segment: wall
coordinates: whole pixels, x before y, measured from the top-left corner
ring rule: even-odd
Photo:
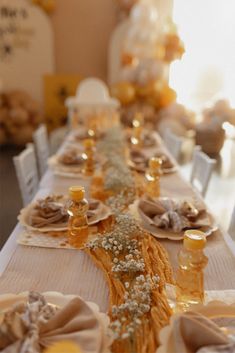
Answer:
[[[54,28],[55,38],[56,71],[60,73],[78,74],[85,77],[90,76],[95,76],[106,80],[107,66],[107,51],[110,34],[117,24],[118,14],[118,9],[115,0],[56,0],[56,10],[52,17],[52,23]]]
[[[61,73],[78,74],[85,77],[90,76],[96,76],[106,81],[107,75],[107,58],[108,46],[111,33],[118,22],[118,7],[115,0],[56,0],[56,10],[52,17],[52,24],[54,28],[55,38],[56,72]],[[172,12],[172,4],[173,0],[155,0],[160,13],[166,15]]]

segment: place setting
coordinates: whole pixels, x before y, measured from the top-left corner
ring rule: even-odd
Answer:
[[[74,246],[70,241],[68,235],[68,227],[70,200],[69,196],[52,194],[35,200],[26,207],[21,210],[18,219],[24,230],[20,235],[18,239],[18,243],[23,245],[58,248],[73,248]],[[105,225],[101,223],[108,219],[113,215],[109,207],[99,200],[88,198],[88,209],[86,215],[90,234],[97,232],[99,230],[105,229]]]
[[[161,151],[156,152],[152,155],[144,151],[138,150],[140,149],[131,148],[130,150],[128,162],[129,167],[133,170],[138,172],[139,173],[145,173],[149,165],[149,161],[151,157],[159,158],[161,161],[161,168],[162,174],[168,174],[176,172],[178,170],[177,166],[170,156],[168,156],[165,152]]]
[[[132,128],[126,128],[125,131],[126,140],[130,148],[132,146],[133,148],[138,149],[150,149],[154,148],[159,147],[160,143],[160,139],[157,133],[147,128],[145,128],[144,123],[144,118],[142,113],[138,112],[137,113],[136,112],[132,121]]]
[[[172,240],[179,240],[183,239],[184,231],[188,229],[197,229],[203,231],[207,237],[218,229],[212,217],[203,206],[198,206],[198,202],[194,204],[193,200],[173,199],[165,197],[153,198],[146,196],[144,196],[131,205],[130,208],[131,213],[140,221],[142,227],[148,231],[154,236],[158,238],[166,238]]]
[[[17,294],[0,295],[0,346],[1,352],[14,353],[25,353],[29,351],[33,353],[46,352],[51,352],[48,348],[54,346],[64,352],[72,351],[76,353],[82,352],[87,353],[111,353],[110,349],[112,342],[108,329],[109,323],[109,316],[101,312],[97,304],[83,300],[81,297],[73,295],[66,295],[56,292],[48,292],[44,293],[32,292],[25,292]]]
[[[96,142],[103,138],[105,134],[105,132],[99,127],[98,129],[97,125],[101,125],[98,122],[96,117],[93,121],[89,123],[89,121],[86,125],[82,124],[81,124],[75,129],[77,130],[70,133],[67,141],[69,143],[77,145],[82,143],[85,139],[90,139],[90,138],[96,141]]]
[[[56,175],[63,177],[69,177],[73,178],[80,177],[88,177],[92,174],[94,169],[102,168],[102,166],[105,162],[105,159],[100,156],[96,150],[96,146],[94,140],[90,138],[83,140],[82,145],[75,147],[68,144],[60,151],[55,155],[49,158],[48,163],[49,166]]]

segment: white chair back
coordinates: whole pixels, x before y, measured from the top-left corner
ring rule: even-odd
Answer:
[[[232,239],[235,241],[235,204],[233,210],[231,217],[230,223],[229,225],[228,232]]]
[[[43,124],[34,132],[33,136],[33,140],[35,145],[36,154],[40,176],[42,176],[45,172],[47,168],[47,161],[50,154],[49,143],[48,139],[47,130],[45,124]]]
[[[35,153],[33,143],[27,145],[26,149],[17,156],[13,157],[13,161],[16,169],[16,173],[23,202],[24,205],[27,205],[31,201],[38,189],[39,180],[38,177],[37,167]]]
[[[190,181],[191,183],[201,194],[204,197],[207,191],[210,179],[211,179],[212,173],[216,163],[216,160],[212,159],[209,157],[203,152],[202,151],[200,146],[196,146],[194,149],[192,171]]]
[[[176,135],[169,129],[168,128],[164,134],[163,138],[166,146],[169,151],[176,160],[177,161],[179,161],[181,155],[183,140],[182,138]]]
[[[54,130],[50,133],[50,139],[49,137],[50,145],[50,154],[55,154],[63,142],[66,134],[67,132],[67,126],[59,128],[58,128]]]

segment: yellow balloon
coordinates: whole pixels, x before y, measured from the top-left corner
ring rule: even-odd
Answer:
[[[152,89],[151,85],[148,84],[144,86],[139,86],[136,88],[136,92],[138,96],[143,98],[148,97],[151,93],[151,89]]]
[[[45,350],[44,351],[43,353],[82,353],[79,347],[79,346],[74,343],[70,341],[61,341],[54,344]]]
[[[117,98],[121,103],[121,104],[126,105],[131,103],[135,100],[136,94],[135,88],[131,83],[127,82],[121,82],[119,83],[118,83],[111,88],[111,92],[113,96]]]
[[[175,91],[167,85],[162,89],[159,102],[161,107],[163,108],[166,107],[176,100],[176,98],[177,96]]]

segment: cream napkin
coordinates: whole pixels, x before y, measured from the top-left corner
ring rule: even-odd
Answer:
[[[177,233],[182,231],[188,228],[199,228],[206,227],[210,226],[210,220],[207,214],[205,209],[198,210],[190,203],[186,201],[178,203],[170,199],[150,199],[144,198],[139,200],[138,206],[138,210],[141,217],[144,223],[148,225],[154,226],[161,229],[170,230]]]
[[[171,324],[163,329],[160,333],[161,348],[158,349],[157,352],[168,353],[230,353],[235,353],[235,343],[229,340],[229,339],[214,322],[199,313],[193,312],[188,312],[171,317]]]
[[[66,225],[68,221],[68,215],[63,203],[59,200],[59,195],[57,198],[54,196],[49,196],[44,199],[41,199],[37,201],[35,207],[31,209],[31,211],[29,215],[29,221],[30,225],[37,228],[41,228],[46,226],[48,225],[55,224],[62,227],[66,226]]]
[[[0,345],[1,353],[39,353],[45,348],[58,341],[65,340],[69,340],[79,345],[83,353],[101,353],[105,345],[106,335],[104,324],[101,314],[95,313],[84,301],[77,297],[73,299],[62,309],[57,309],[52,307],[46,303],[44,298],[39,293],[30,293],[29,298],[29,303],[23,306],[22,305],[20,310],[16,307],[6,314],[3,322],[0,326]]]

